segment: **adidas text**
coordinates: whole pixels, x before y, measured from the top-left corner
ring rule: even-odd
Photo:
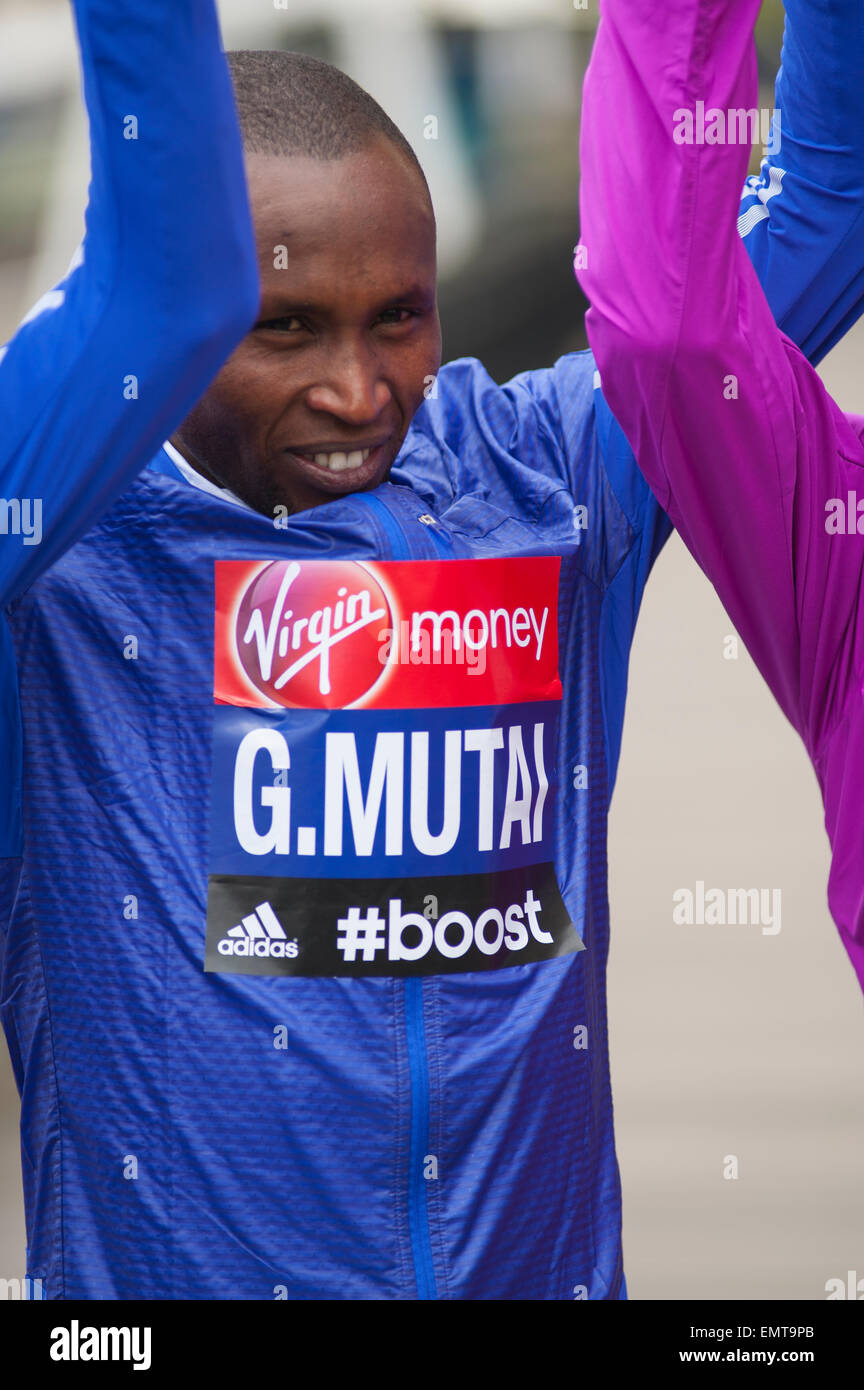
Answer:
[[[296,958],[299,949],[297,939],[289,940],[270,903],[262,902],[219,941],[217,949],[220,954],[226,956],[269,958]]]

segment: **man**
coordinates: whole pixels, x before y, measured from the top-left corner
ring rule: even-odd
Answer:
[[[578,353],[498,389],[472,360],[438,368],[433,225],[424,181],[409,148],[364,93],[326,64],[280,53],[232,55],[263,278],[260,320],[159,456],[95,528],[21,598],[12,615],[25,724],[25,855],[9,923],[4,996],[24,1094],[31,1274],[52,1298],[620,1298],[625,1296],[605,1029],[606,815],[619,749],[628,648],[643,585],[668,528],[595,384],[591,355]],[[800,330],[829,336],[837,324],[822,302]]]
[[[597,253],[582,281],[593,304],[586,321],[609,401],[628,435],[645,476],[716,589],[787,717],[805,741],[821,786],[833,855],[828,892],[832,913],[860,982],[864,985],[864,838],[859,789],[864,749],[861,705],[863,649],[860,616],[864,524],[857,499],[864,453],[861,418],[840,412],[800,352],[778,331],[757,280],[735,240],[726,237],[748,151],[733,139],[703,145],[675,141],[672,125],[693,92],[722,118],[756,103],[752,32],[757,3],[731,5],[725,0],[676,0],[646,19],[619,0],[607,0],[586,90],[582,145],[584,234]],[[830,198],[855,210],[844,236],[860,239],[864,212],[852,151],[839,132],[861,120],[860,93],[840,87],[837,91],[838,138],[826,142],[824,182]],[[660,187],[689,210],[686,228],[641,213]],[[797,139],[821,143],[824,113],[808,98]],[[846,57],[831,40],[825,68],[839,71]],[[831,26],[832,5],[813,6],[820,26]],[[697,48],[684,41],[697,22],[702,41]],[[616,121],[606,120],[607,93],[614,93]],[[860,13],[854,17],[855,33],[864,34]],[[640,132],[638,159],[629,142]]]

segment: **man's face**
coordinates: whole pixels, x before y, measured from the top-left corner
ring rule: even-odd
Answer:
[[[291,514],[349,493],[376,487],[387,477],[429,381],[440,365],[441,340],[436,301],[434,219],[421,179],[398,149],[381,136],[358,153],[337,161],[247,155],[247,172],[259,257],[262,297],[259,319],[171,440],[200,472],[267,515],[283,504]]]

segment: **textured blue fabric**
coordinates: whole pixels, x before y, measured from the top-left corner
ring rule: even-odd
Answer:
[[[768,156],[763,160],[760,174],[747,181],[741,201],[739,227],[778,324],[816,365],[858,319],[864,306],[864,264],[858,252],[864,230],[864,146],[860,92],[861,59],[864,54],[864,17],[858,0],[784,0],[787,19],[775,95],[775,125]]]

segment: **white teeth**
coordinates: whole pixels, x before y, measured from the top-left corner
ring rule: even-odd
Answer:
[[[338,451],[317,453],[313,457],[316,465],[325,468],[333,472],[339,472],[358,467],[367,460],[371,451],[369,448],[348,453]]]

